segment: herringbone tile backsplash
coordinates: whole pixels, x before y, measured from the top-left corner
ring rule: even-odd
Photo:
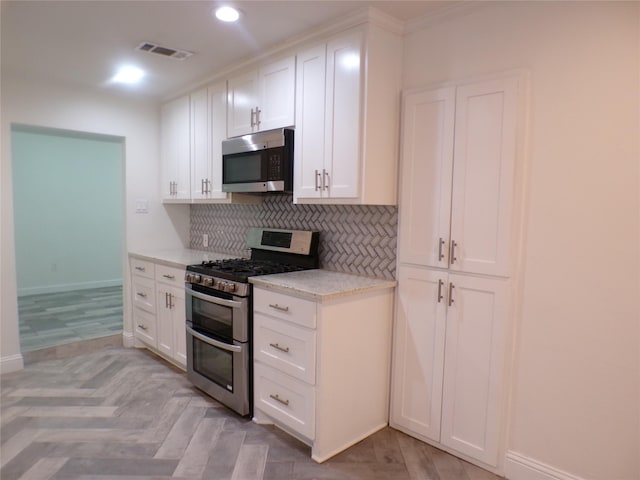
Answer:
[[[332,205],[293,205],[291,195],[270,195],[264,197],[262,204],[250,205],[233,204],[191,205],[190,247],[194,249],[216,251],[247,257],[245,234],[248,227],[270,227],[320,231],[320,268],[389,279],[395,279],[395,267],[397,228],[397,207],[388,206]],[[205,233],[209,235],[209,247],[203,247],[202,237]]]

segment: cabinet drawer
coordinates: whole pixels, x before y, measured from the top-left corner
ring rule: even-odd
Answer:
[[[297,432],[308,439],[314,439],[315,433],[315,423],[314,419],[315,405],[315,388],[258,362],[254,366],[254,407],[262,411],[277,421]]]
[[[154,279],[155,271],[154,267],[155,267],[154,263],[148,261],[142,260],[135,258],[130,258],[130,262],[131,270],[132,274],[136,276]]]
[[[155,282],[151,279],[133,276],[132,281],[132,300],[133,306],[147,311],[154,314],[156,310],[155,291]]]
[[[306,382],[311,384],[315,384],[315,331],[275,319],[257,312],[254,317],[254,353],[255,359]]]
[[[155,265],[155,277],[156,281],[172,285],[179,285],[182,289],[184,286],[185,269],[183,269],[161,265]]]
[[[133,308],[133,322],[135,335],[138,339],[155,348],[157,345],[156,338],[157,340],[156,331],[156,319],[154,315],[138,308]]]
[[[298,298],[264,289],[258,288],[254,288],[254,310],[256,311],[310,328],[315,328],[316,324],[316,303],[312,301]]]

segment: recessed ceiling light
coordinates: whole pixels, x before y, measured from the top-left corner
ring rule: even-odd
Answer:
[[[227,6],[223,6],[215,10],[215,16],[220,20],[226,22],[234,22],[238,20],[240,15],[237,9]]]
[[[112,81],[116,83],[133,84],[137,83],[144,77],[145,73],[144,71],[136,67],[130,66],[125,66],[120,69],[112,79]]]

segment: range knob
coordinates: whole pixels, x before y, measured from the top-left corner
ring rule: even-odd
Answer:
[[[206,286],[212,287],[214,284],[214,282],[213,278],[207,277],[203,279],[202,284]]]
[[[235,291],[236,290],[236,286],[234,283],[224,282],[223,287],[224,291],[227,292],[231,293]]]
[[[195,275],[192,275],[192,280],[190,280],[194,283],[200,283],[201,279],[201,275],[197,274],[193,274]]]

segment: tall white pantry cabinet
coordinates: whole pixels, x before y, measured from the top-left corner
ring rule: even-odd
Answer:
[[[513,294],[514,257],[517,249],[522,176],[520,146],[525,76],[516,73],[480,81],[405,92],[403,101],[398,263],[398,279],[390,424],[396,428],[496,472],[500,472],[506,402],[507,339],[510,331],[509,316]]]

